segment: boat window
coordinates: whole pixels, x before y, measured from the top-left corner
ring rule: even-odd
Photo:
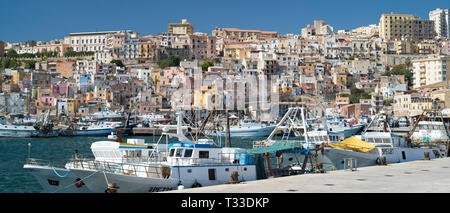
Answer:
[[[374,142],[374,139],[372,138],[367,138],[366,141],[372,143]]]
[[[174,155],[175,149],[170,149],[169,157],[173,157]]]
[[[209,158],[209,151],[199,151],[199,158]]]
[[[390,139],[386,138],[382,139],[383,141],[383,143],[391,143]]]
[[[193,150],[191,149],[186,149],[184,153],[184,157],[192,157]]]
[[[382,139],[380,138],[373,138],[375,139],[375,143],[382,143]]]
[[[216,169],[208,169],[209,179],[210,180],[216,180]]]
[[[182,155],[183,149],[178,148],[176,151],[176,153],[175,157],[181,157]]]

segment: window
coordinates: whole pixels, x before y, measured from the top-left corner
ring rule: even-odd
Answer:
[[[208,169],[209,179],[210,180],[216,180],[216,169]]]
[[[186,149],[184,153],[184,157],[192,157],[193,150],[191,149]]]
[[[183,149],[178,149],[177,148],[175,157],[181,157],[182,155]]]
[[[175,149],[170,149],[170,151],[169,156],[172,157],[174,156]]]
[[[199,151],[199,158],[209,158],[209,151]]]

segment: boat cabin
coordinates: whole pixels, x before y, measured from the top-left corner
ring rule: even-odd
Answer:
[[[250,155],[246,154],[244,149],[238,148],[228,148],[216,146],[214,143],[208,143],[208,141],[200,141],[199,139],[199,143],[173,143],[169,145],[169,151],[167,159],[169,166],[183,166],[206,165],[228,165],[230,164],[251,165],[253,161],[249,161]]]
[[[96,161],[111,162],[117,163],[132,162],[136,162],[149,161],[151,157],[158,153],[166,151],[166,144],[148,144],[144,143],[145,139],[128,139],[126,143],[122,143],[111,141],[101,141],[95,142],[91,145],[91,149]]]
[[[404,139],[401,137],[397,135],[391,133],[385,132],[367,132],[363,135],[360,135],[354,136],[361,140],[365,141],[365,142],[374,144],[377,147],[402,147],[406,145]]]

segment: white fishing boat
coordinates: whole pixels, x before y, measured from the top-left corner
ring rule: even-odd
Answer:
[[[32,126],[11,125],[4,125],[0,124],[0,137],[18,137],[16,138],[25,137],[32,137],[37,136],[39,135],[39,131]]]
[[[426,142],[430,143],[443,142],[448,140],[448,136],[446,131],[446,127],[444,126],[443,122],[439,121],[419,121],[418,126],[415,130],[411,136],[412,141],[416,143]]]
[[[168,121],[168,119],[164,117],[164,115],[152,113],[148,114],[138,116],[139,119],[143,121],[154,123],[156,123],[164,121]]]
[[[73,129],[69,129],[65,131],[64,135],[73,136],[106,136],[111,134],[112,133],[116,133],[116,128],[119,128],[124,126],[119,123],[116,124],[112,123],[108,124],[102,123],[93,123],[89,125],[83,125],[74,127]]]
[[[89,177],[84,182],[89,189],[93,192],[104,192],[108,187],[108,183],[118,186],[117,192],[124,193],[139,193],[172,190],[182,188],[187,188],[222,184],[233,181],[232,175],[235,175],[235,181],[247,181],[256,180],[256,167],[253,160],[253,155],[246,154],[244,149],[221,147],[216,145],[212,139],[200,139],[196,141],[192,141],[183,135],[181,128],[181,115],[179,114],[177,118],[178,123],[177,134],[165,133],[168,136],[173,136],[178,138],[180,142],[167,144],[169,151],[167,155],[160,155],[153,161],[141,161],[122,163],[118,166],[107,169],[101,164],[105,162],[97,159],[91,163],[73,163],[70,170],[80,177]]]
[[[253,120],[248,119],[244,119],[239,122],[239,125],[230,126],[229,130],[230,132],[230,136],[233,137],[262,137],[270,135],[273,130],[275,129],[275,125],[268,125],[260,123],[258,123]],[[222,130],[215,130],[208,134],[211,136],[226,136],[226,132],[225,128],[220,129]]]
[[[24,167],[26,169],[36,178],[44,190],[44,192],[51,193],[55,192],[60,193],[84,193],[93,192],[86,187],[84,180],[71,171],[74,164],[81,166],[96,165],[102,165],[105,169],[107,168],[118,167],[118,163],[129,162],[127,161],[133,162],[139,160],[146,160],[153,161],[149,157],[152,153],[155,157],[157,153],[166,151],[165,145],[146,144],[143,139],[128,139],[126,143],[110,141],[102,141],[94,142],[91,146],[91,150],[95,157],[95,159],[90,160],[82,158],[81,156],[76,153],[72,160],[62,166],[58,166],[53,164],[48,161],[38,159],[28,158]]]
[[[351,137],[341,142],[330,147],[325,147],[324,151],[324,155],[328,160],[328,161],[333,163],[336,169],[344,169],[347,165],[345,164],[346,160],[350,159],[354,162],[356,167],[374,166],[381,163],[382,157],[385,157],[387,164],[421,160],[425,159],[426,152],[430,159],[439,158],[443,156],[438,148],[411,148],[407,146],[403,139],[403,138],[388,132],[367,132],[362,135]]]
[[[115,119],[124,118],[125,116],[123,112],[116,111],[112,111],[106,110],[108,111],[101,111],[93,113],[92,114],[90,117],[93,119],[97,120],[110,119]]]

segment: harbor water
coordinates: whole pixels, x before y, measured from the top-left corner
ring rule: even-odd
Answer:
[[[96,141],[107,140],[107,137],[53,137],[49,138],[0,138],[0,193],[39,193],[44,191],[35,178],[23,167],[28,157],[33,158],[47,160],[57,166],[63,166],[68,160],[74,156],[75,150],[79,153],[78,157],[90,158],[94,157],[90,149],[91,144]],[[260,138],[256,137],[238,137],[233,137],[231,143],[231,147],[248,148],[252,148],[253,141],[267,139],[264,137]],[[141,137],[128,137],[144,139],[146,143],[157,143],[161,136],[143,136]],[[177,138],[168,138],[169,142],[176,142]],[[224,138],[217,144],[224,146]],[[160,143],[165,143],[166,138],[162,138]],[[27,144],[31,144],[30,148]]]

